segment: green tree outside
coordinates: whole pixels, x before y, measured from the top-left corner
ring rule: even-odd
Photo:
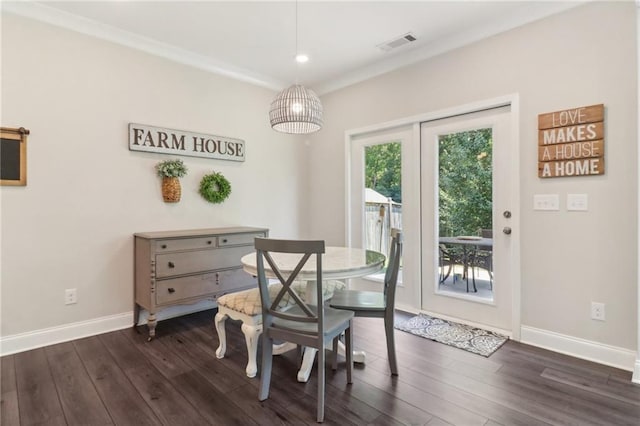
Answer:
[[[476,235],[479,229],[492,229],[492,129],[488,128],[439,136],[439,230],[441,236]]]
[[[376,145],[365,147],[365,187],[372,189],[387,197],[391,197],[394,202],[402,202],[401,183],[401,144],[397,142]]]

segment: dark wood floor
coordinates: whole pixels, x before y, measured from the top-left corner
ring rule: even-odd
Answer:
[[[295,381],[296,359],[295,351],[276,358],[270,398],[263,403],[257,401],[258,380],[245,377],[246,352],[244,340],[237,322],[228,320],[228,357],[221,360],[214,358],[218,341],[212,322],[214,310],[160,322],[156,340],[147,343],[144,327],[119,331],[47,347],[1,358],[2,398],[0,425],[206,425],[292,425],[315,424],[315,368],[309,383],[302,384]],[[367,352],[367,365],[355,367],[353,385],[347,385],[343,364],[337,372],[327,371],[326,424],[347,425],[533,425],[556,424],[589,425],[640,425],[640,386],[630,383],[630,373],[509,341],[488,359],[396,330],[400,376],[392,378],[388,372],[383,326],[381,320],[356,318],[355,345]]]

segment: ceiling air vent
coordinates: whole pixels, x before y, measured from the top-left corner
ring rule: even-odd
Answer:
[[[389,51],[396,48],[414,41],[416,40],[416,37],[410,32],[378,45],[377,47],[384,51]]]

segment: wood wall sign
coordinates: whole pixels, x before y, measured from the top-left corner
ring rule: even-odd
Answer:
[[[153,152],[165,154],[202,157],[241,162],[245,161],[245,144],[244,140],[226,137],[165,128],[133,123],[129,123],[129,149],[133,151],[140,151]]]
[[[27,136],[31,132],[23,127],[17,128],[12,128],[0,127],[0,185],[22,186],[26,186],[27,182],[27,167],[26,158],[27,152],[26,150]]]
[[[604,156],[604,104],[593,105],[542,114],[538,115],[538,177],[542,178],[591,175],[601,175],[605,173]]]

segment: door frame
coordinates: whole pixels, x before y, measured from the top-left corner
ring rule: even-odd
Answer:
[[[369,134],[374,134],[378,132],[385,132],[395,129],[401,130],[410,127],[412,131],[412,143],[418,145],[418,154],[420,154],[420,126],[422,122],[442,119],[504,106],[510,105],[511,113],[510,138],[512,142],[511,151],[511,159],[512,163],[510,181],[515,183],[510,192],[510,201],[512,216],[512,227],[514,231],[511,235],[511,254],[512,262],[510,276],[504,278],[512,283],[512,318],[511,339],[520,341],[521,329],[521,307],[520,224],[520,143],[519,124],[520,118],[519,93],[511,94],[420,114],[345,131],[345,241],[351,246],[351,224],[353,212],[351,206],[351,173],[351,157],[352,141]],[[405,278],[405,288],[410,279],[417,279],[414,291],[417,300],[422,301],[422,272],[420,267],[413,276]],[[412,312],[421,312],[420,306],[413,306],[409,305],[400,307]],[[405,246],[405,253],[410,249],[420,251],[420,240],[417,245]],[[420,220],[421,213],[418,201],[416,218],[411,220]],[[404,217],[404,206],[403,209],[403,223],[407,223]],[[419,222],[412,225],[420,227]]]

